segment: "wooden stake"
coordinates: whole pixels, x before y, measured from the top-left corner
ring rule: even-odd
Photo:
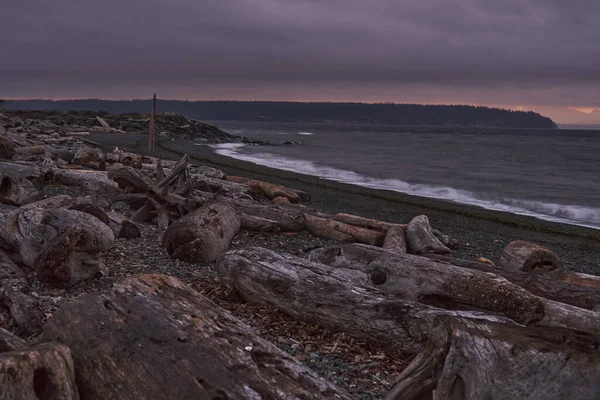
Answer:
[[[148,150],[152,152],[155,148],[155,130],[156,132],[155,124],[156,102],[156,92],[153,97],[153,102],[151,118],[150,117],[149,135]]]

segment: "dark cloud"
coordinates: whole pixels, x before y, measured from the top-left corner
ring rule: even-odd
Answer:
[[[328,93],[349,99],[368,96],[368,100],[387,99],[395,92],[393,100],[402,101],[425,97],[433,101],[441,100],[503,104],[598,106],[597,90],[600,86],[600,2],[580,0],[425,0],[413,1],[385,0],[105,0],[101,2],[85,0],[19,0],[3,4],[0,16],[0,96],[20,97],[36,95],[62,97],[80,96],[133,97],[160,87],[166,97],[185,95],[192,98],[245,97],[252,92],[255,99],[276,95],[282,99],[323,99],[323,94]]]

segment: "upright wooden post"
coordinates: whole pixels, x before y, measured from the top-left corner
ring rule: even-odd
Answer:
[[[155,139],[156,131],[155,124],[156,102],[156,92],[153,97],[153,101],[152,112],[150,120],[149,130],[149,134],[148,151],[152,152],[155,148]]]

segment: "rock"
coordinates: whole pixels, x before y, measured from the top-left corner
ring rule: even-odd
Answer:
[[[140,275],[127,278],[112,289],[101,293],[95,292],[87,294],[63,306],[45,326],[42,340],[60,341],[70,346],[75,361],[77,382],[81,397],[88,400],[111,399],[129,400],[146,399],[160,400],[179,399],[350,399],[349,395],[321,378],[270,343],[256,335],[253,330],[201,295],[174,278],[162,275]]]
[[[224,204],[213,203],[189,213],[169,226],[163,236],[162,243],[170,256],[188,262],[211,263],[222,255],[228,248],[231,240],[240,228],[240,219],[234,209]]]

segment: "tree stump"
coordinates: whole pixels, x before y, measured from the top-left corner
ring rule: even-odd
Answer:
[[[383,248],[392,252],[397,253],[405,254],[407,252],[406,231],[406,227],[393,227],[388,230],[386,234],[382,248]]]

